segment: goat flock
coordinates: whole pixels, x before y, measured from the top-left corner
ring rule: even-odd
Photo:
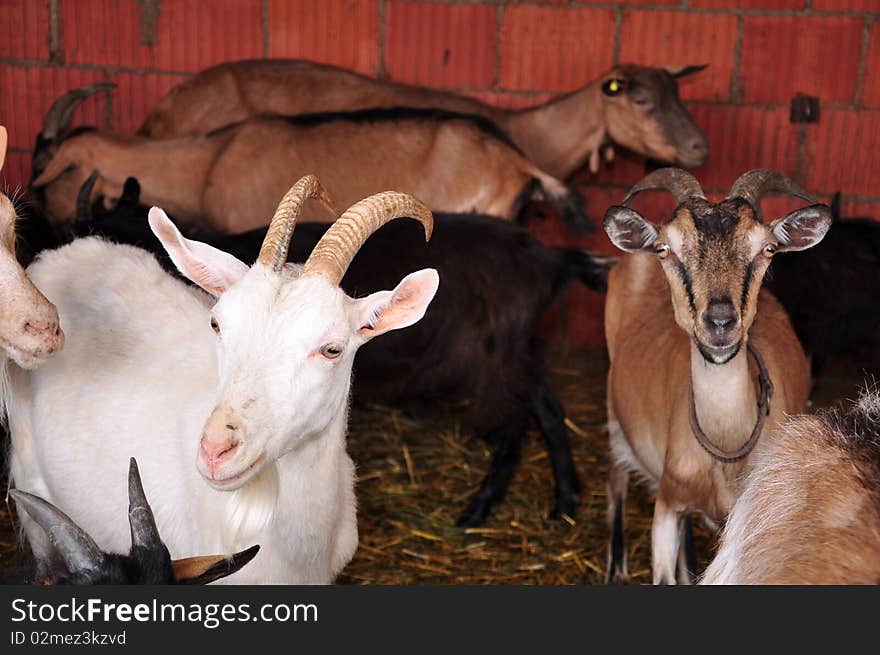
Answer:
[[[571,229],[590,228],[582,197],[564,181],[584,164],[595,172],[616,145],[687,169],[705,164],[709,147],[678,96],[677,79],[704,68],[618,66],[580,89],[529,110],[504,111],[456,94],[384,82],[308,61],[237,61],[206,70],[170,90],[134,136],[71,126],[77,105],[113,87],[105,82],[70,91],[52,104],[35,143],[30,193],[34,215],[19,227],[32,262],[25,271],[16,256],[16,209],[0,194],[0,405],[9,431],[9,477],[22,531],[37,564],[29,579],[74,584],[332,583],[359,545],[354,464],[345,447],[350,399],[396,404],[438,396],[469,402],[464,425],[492,446],[490,469],[459,515],[459,526],[481,526],[505,497],[531,420],[544,437],[554,478],[553,516],[573,520],[581,492],[562,405],[544,379],[539,321],[547,306],[573,281],[604,292],[608,355],[607,410],[611,460],[607,500],[609,583],[628,580],[624,514],[628,483],[633,472],[656,492],[651,537],[653,582],[692,583],[697,574],[688,556],[692,513],[721,529],[720,546],[701,583],[876,583],[880,578],[880,400],[870,389],[851,410],[805,415],[811,379],[808,358],[836,352],[815,323],[804,278],[827,264],[832,240],[867,241],[778,171],[758,168],[744,173],[718,203],[710,200],[695,177],[681,168],[659,168],[634,185],[621,204],[606,209],[603,229],[622,257],[545,246],[516,222],[533,198],[549,199]],[[645,190],[667,190],[676,208],[662,225],[650,222],[629,205]],[[760,199],[771,193],[794,195],[809,204],[764,222]],[[837,305],[841,316],[859,314],[861,298]],[[833,224],[826,250],[790,255],[819,245]],[[876,275],[876,253],[864,263],[866,276]],[[0,168],[8,137],[0,127]],[[119,483],[128,465],[127,494]]]

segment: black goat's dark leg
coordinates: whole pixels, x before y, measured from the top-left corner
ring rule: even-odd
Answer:
[[[550,457],[555,483],[555,505],[551,514],[551,518],[561,518],[564,514],[573,518],[578,505],[581,486],[573,461],[570,442],[566,425],[564,410],[556,397],[543,380],[540,380],[536,386],[530,402],[530,412],[537,423],[542,434]]]
[[[467,507],[459,517],[457,525],[461,527],[473,527],[482,525],[491,512],[504,498],[521,455],[522,443],[525,437],[526,427],[523,421],[516,426],[507,426],[493,430],[486,436],[487,442],[496,444],[489,470],[479,489],[471,498]]]

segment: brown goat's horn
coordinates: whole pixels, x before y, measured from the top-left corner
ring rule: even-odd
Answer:
[[[0,170],[2,170],[3,165],[5,158],[8,142],[8,134],[6,128],[0,124]]]
[[[130,460],[129,481],[129,519],[132,548],[139,547],[149,551],[162,551],[163,545],[152,510],[146,498],[136,460],[132,456]]]
[[[280,272],[287,260],[287,255],[290,242],[303,203],[307,198],[318,199],[336,215],[338,213],[333,202],[328,193],[314,175],[306,175],[296,182],[284,196],[278,206],[270,224],[258,257],[258,262],[270,268],[275,272]]]
[[[111,90],[116,87],[115,83],[104,81],[72,90],[58,98],[51,106],[44,119],[41,135],[45,140],[53,140],[68,128],[74,112],[79,105],[88,98],[104,90]]]
[[[25,510],[32,520],[36,522],[43,530],[71,573],[80,571],[99,570],[105,560],[105,555],[90,536],[70,519],[67,515],[44,499],[22,491],[10,490],[10,494],[14,499],[19,507]]]
[[[622,204],[626,206],[639,192],[656,189],[669,191],[675,199],[677,204],[681,204],[689,197],[706,198],[699,183],[693,175],[681,169],[673,167],[666,167],[654,171],[646,176],[630,190]]]
[[[424,204],[410,195],[393,191],[388,191],[371,196],[356,203],[337,219],[316,245],[305,264],[302,272],[302,276],[313,275],[322,276],[335,285],[339,285],[356,253],[372,233],[392,220],[404,217],[411,217],[422,223],[426,236],[426,241],[430,239],[433,229],[433,215]]]
[[[788,193],[812,203],[816,201],[811,197],[789,178],[776,170],[770,169],[755,169],[745,173],[736,180],[732,186],[726,199],[740,198],[745,200],[755,209],[760,209],[760,201],[763,196],[771,192]]]

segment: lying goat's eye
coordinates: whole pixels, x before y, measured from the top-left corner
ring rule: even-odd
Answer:
[[[220,327],[217,321],[214,317],[212,317],[210,323],[211,327],[215,333],[219,335],[220,333]]]
[[[772,244],[769,244],[764,247],[764,251],[765,256],[770,257],[774,255],[777,250],[777,246],[776,246]]]
[[[602,86],[602,90],[605,95],[613,97],[620,94],[626,87],[626,82],[622,79],[614,78],[604,82]]]
[[[670,251],[670,247],[666,244],[659,244],[655,246],[655,251],[659,258],[663,259],[667,257]]]
[[[335,343],[328,343],[323,345],[320,349],[321,354],[328,359],[334,359],[340,356],[342,352],[342,347]]]

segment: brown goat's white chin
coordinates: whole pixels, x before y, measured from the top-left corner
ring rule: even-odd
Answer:
[[[712,364],[718,365],[722,365],[727,363],[737,355],[742,345],[742,341],[736,341],[735,343],[721,347],[708,345],[696,339],[697,346],[701,354],[706,361]]]

